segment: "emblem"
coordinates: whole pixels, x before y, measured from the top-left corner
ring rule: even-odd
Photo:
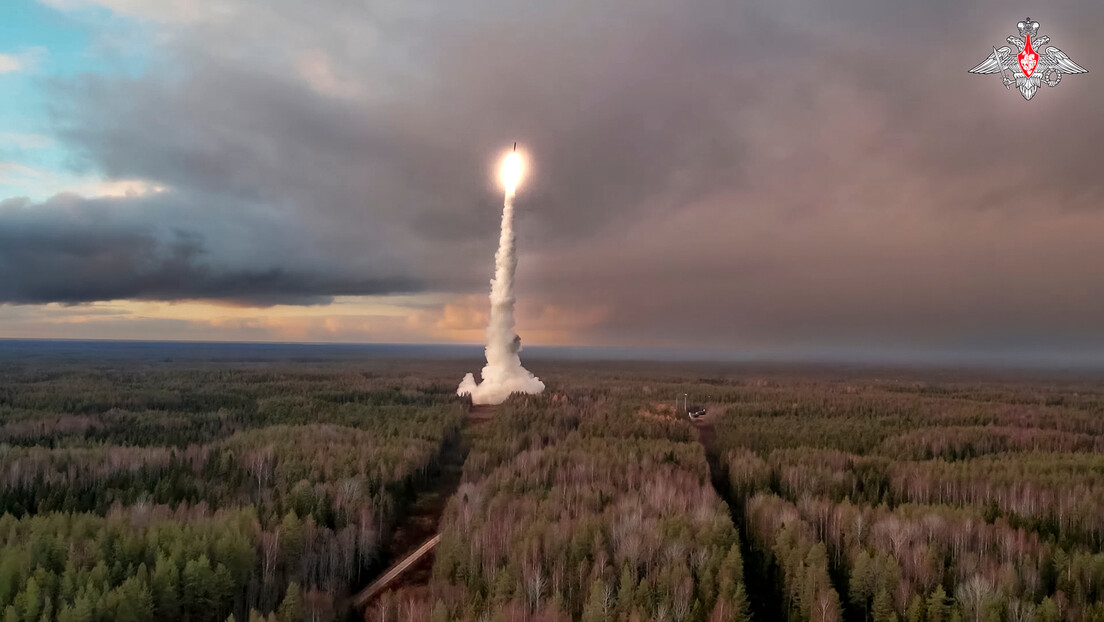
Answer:
[[[1011,45],[993,49],[993,53],[984,61],[969,71],[976,74],[988,74],[999,73],[1006,88],[1015,85],[1026,100],[1031,100],[1043,83],[1053,88],[1059,84],[1064,74],[1074,74],[1087,73],[1087,70],[1075,63],[1057,47],[1047,45],[1051,37],[1038,34],[1040,23],[1028,18],[1016,24],[1020,35],[1008,36],[1006,40]],[[1011,77],[1005,75],[1006,70],[1010,73]],[[1043,50],[1042,55],[1036,50]]]

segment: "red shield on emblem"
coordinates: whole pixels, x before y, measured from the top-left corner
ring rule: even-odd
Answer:
[[[1024,49],[1018,55],[1018,61],[1020,66],[1025,76],[1030,78],[1037,67],[1038,61],[1038,56],[1032,47],[1030,35],[1027,35]]]

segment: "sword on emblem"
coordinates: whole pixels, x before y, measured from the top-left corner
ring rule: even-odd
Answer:
[[[1002,79],[1002,82],[1005,86],[1007,91],[1010,87],[1014,80],[1011,80],[1005,77],[1004,72],[1005,69],[1001,60],[1000,55],[994,45],[993,49],[994,57],[1000,71],[999,75]],[[1013,74],[1014,77],[1014,71]]]

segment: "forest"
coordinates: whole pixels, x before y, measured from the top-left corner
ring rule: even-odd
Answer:
[[[124,360],[108,364],[48,360],[27,364],[8,359],[1,367],[4,381],[0,387],[0,617],[8,621],[171,620],[329,620],[349,615],[346,598],[381,562],[381,551],[410,497],[432,477],[444,446],[456,442],[465,408],[433,379],[416,373],[383,375],[350,367],[249,364],[151,365],[149,361]]]
[[[470,360],[391,359],[364,355],[172,357],[154,351],[139,357],[4,357],[0,351],[0,616],[3,622],[143,620],[320,622],[334,620],[594,621],[991,622],[1104,621],[1104,384],[1088,374],[1041,372],[675,363],[537,361],[533,365],[549,387],[542,396],[516,397],[476,418],[454,389]],[[459,452],[463,471],[436,521],[440,539],[425,577],[403,580],[361,609],[350,598],[395,561],[389,545],[418,497],[437,485],[445,456]],[[705,406],[708,414],[694,421],[685,416],[684,400]]]
[[[984,383],[873,382],[793,385],[765,382],[745,387],[716,421],[716,450],[730,487],[729,498],[741,516],[754,558],[752,571],[768,577],[776,590],[779,614],[792,621],[837,619],[886,621],[1001,620],[1019,621],[1104,620],[1104,487],[1104,457],[1099,450],[1104,427],[1101,394],[1092,384],[988,382]],[[803,588],[812,569],[808,555],[814,550],[844,610],[828,617],[809,605],[816,597]]]

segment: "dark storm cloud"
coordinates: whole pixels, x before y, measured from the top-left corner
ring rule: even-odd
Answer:
[[[225,251],[212,251],[202,229],[172,218],[178,207],[158,200],[133,198],[88,200],[73,196],[60,195],[43,204],[32,204],[25,200],[0,201],[0,299],[17,303],[63,302],[68,303],[123,299],[214,299],[255,305],[286,304],[316,304],[328,302],[331,295],[387,293],[417,290],[413,281],[389,275],[375,278],[361,274],[351,274],[338,265],[317,264],[271,237],[273,255],[282,252],[288,260],[278,264],[262,254],[252,257],[244,242],[236,246],[245,252],[228,262]],[[158,223],[151,222],[146,215],[136,216],[138,211],[158,211]]]
[[[1084,232],[1103,225],[1104,178],[1096,171],[1104,130],[1096,104],[1103,95],[1104,50],[1095,31],[1104,8],[1088,0],[1049,3],[1037,17],[1053,43],[1094,72],[1042,90],[1030,104],[1002,88],[997,78],[966,73],[1024,17],[997,0],[976,3],[863,0],[758,3],[641,1],[532,3],[482,0],[423,8],[414,3],[238,2],[189,22],[160,24],[164,46],[148,74],[135,78],[88,76],[59,83],[53,91],[58,135],[88,170],[163,183],[173,216],[164,220],[144,204],[105,222],[97,238],[107,241],[103,265],[159,265],[164,277],[119,277],[109,294],[144,298],[326,296],[411,289],[468,293],[484,291],[500,212],[488,160],[515,139],[530,149],[536,166],[519,199],[523,295],[566,304],[608,306],[610,320],[585,335],[596,342],[784,345],[835,342],[910,345],[939,339],[976,342],[980,333],[1042,340],[1098,335],[1091,318],[1104,309],[1104,291],[1088,287],[1103,256]],[[19,252],[47,282],[63,244],[44,242]],[[51,226],[77,232],[76,224],[44,217],[38,239],[49,240]],[[37,301],[75,289],[35,288]]]

